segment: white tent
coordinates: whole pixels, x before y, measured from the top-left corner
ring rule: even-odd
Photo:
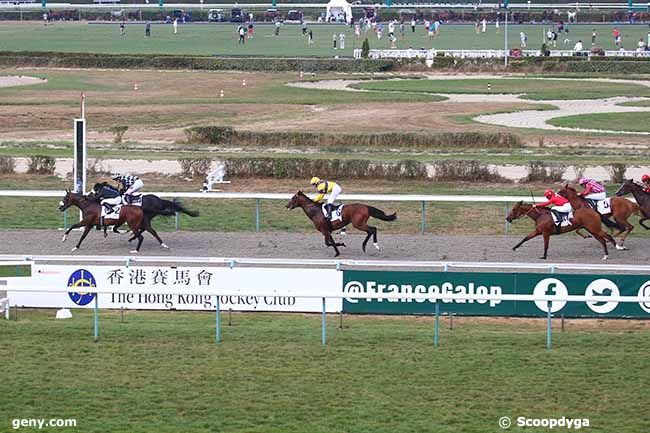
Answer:
[[[350,4],[345,0],[330,0],[326,7],[326,21],[329,22],[332,17],[337,18],[340,16],[345,17],[345,21],[349,24],[351,22],[352,14],[352,10]]]

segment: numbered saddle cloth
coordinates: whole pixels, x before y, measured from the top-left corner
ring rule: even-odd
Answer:
[[[115,205],[110,208],[106,205],[102,206],[101,218],[104,219],[119,219],[120,210],[122,205]]]
[[[608,199],[601,200],[597,202],[597,211],[602,215],[610,214],[612,212],[611,209],[611,198],[606,198]]]
[[[142,195],[138,193],[139,194],[123,195],[122,198],[122,203],[127,205],[138,206],[142,206]]]
[[[551,212],[553,219],[554,223],[559,226],[562,227],[571,225],[571,221],[570,221],[573,216],[573,212],[566,213],[552,212]],[[558,218],[560,218],[560,222],[558,222]]]
[[[330,221],[334,221],[341,220],[343,216],[341,216],[344,205],[340,204],[342,205],[339,205],[333,209],[330,217]],[[325,216],[327,214],[326,209],[326,205],[323,205],[322,211]]]

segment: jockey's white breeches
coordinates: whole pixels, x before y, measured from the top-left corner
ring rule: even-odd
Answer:
[[[143,184],[142,180],[139,179],[132,184],[125,192],[124,194],[126,195],[130,195],[138,192],[143,188],[144,184]]]
[[[565,203],[564,205],[560,206],[554,206],[550,209],[552,209],[558,212],[564,213],[568,213],[572,211],[572,208],[570,203]]]
[[[329,194],[327,199],[327,203],[329,204],[333,204],[337,197],[342,191],[341,187],[338,184],[333,186],[332,190]]]
[[[583,196],[587,199],[594,200],[598,200],[598,201],[606,199],[606,193],[604,190],[603,192],[597,193],[591,193],[587,195]]]

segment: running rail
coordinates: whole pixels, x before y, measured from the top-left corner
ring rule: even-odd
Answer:
[[[515,269],[528,269],[555,272],[563,270],[578,271],[640,272],[650,272],[650,265],[587,264],[573,263],[556,263],[494,262],[429,261],[406,261],[331,259],[249,258],[243,257],[213,257],[199,256],[195,257],[173,256],[105,256],[80,255],[0,255],[0,265],[10,265],[53,262],[96,263],[124,263],[128,266],[140,265],[150,263],[218,264],[231,267],[240,266],[286,266],[332,268],[340,269],[345,268],[385,268],[440,269],[444,270],[461,269],[481,269],[492,270]]]

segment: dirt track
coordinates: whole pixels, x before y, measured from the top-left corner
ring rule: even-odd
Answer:
[[[520,240],[521,236],[453,236],[413,235],[379,235],[379,243],[383,250],[378,253],[369,241],[367,255],[361,251],[362,236],[350,234],[344,238],[348,248],[342,248],[341,259],[487,261],[524,262],[541,262],[542,244],[541,238],[530,241],[514,253],[510,248]],[[317,233],[293,234],[276,232],[256,233],[228,233],[182,232],[161,233],[162,238],[171,248],[167,250],[158,247],[156,242],[146,233],[140,255],[239,257],[300,258],[322,259],[333,258],[333,250],[325,247],[321,236]],[[57,255],[68,255],[80,236],[77,230],[71,233],[66,243],[61,242],[62,232],[42,230],[1,230],[0,254]],[[601,246],[593,239],[582,240],[575,234],[551,238],[548,262],[603,263]],[[132,245],[127,244],[125,235],[119,238],[115,234],[104,240],[99,232],[92,231],[76,255],[128,255]],[[610,247],[610,259],[605,263],[618,264],[650,264],[650,238],[629,238],[626,244],[630,251],[616,251]]]

